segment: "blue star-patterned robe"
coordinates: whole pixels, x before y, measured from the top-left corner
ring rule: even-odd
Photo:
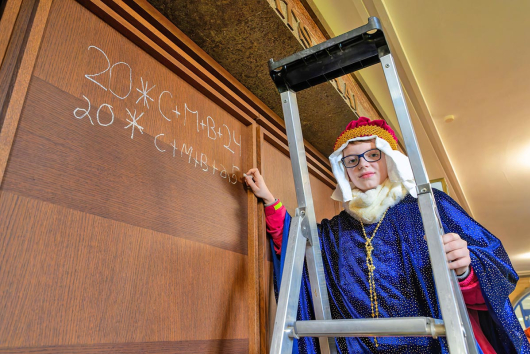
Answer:
[[[375,268],[374,272],[380,317],[398,317],[421,316],[441,318],[421,217],[416,199],[409,195],[389,209],[372,242],[374,247],[373,256]],[[444,193],[434,190],[435,197],[445,232],[457,233],[468,242],[472,266],[480,284],[481,290],[489,311],[479,311],[480,326],[497,354],[510,353],[530,353],[530,346],[515,315],[508,296],[514,289],[518,278],[500,241],[472,218],[454,201]],[[337,319],[362,318],[371,318],[371,308],[366,260],[365,242],[360,223],[344,211],[330,220],[325,219],[319,226],[319,235],[332,316]],[[375,347],[373,338],[350,338],[336,338],[337,347],[340,353],[449,353],[445,338],[434,339],[426,337],[377,337],[379,347]],[[314,318],[307,270],[304,268],[298,315],[299,320]],[[319,353],[317,338],[304,338],[296,342],[292,352],[307,353]],[[282,256],[273,254],[275,273],[275,288],[278,292],[284,260]],[[286,214],[282,250],[286,250],[290,221],[290,215]],[[371,236],[377,224],[365,225],[366,234]]]

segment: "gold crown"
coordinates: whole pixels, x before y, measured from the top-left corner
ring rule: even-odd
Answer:
[[[392,135],[386,130],[378,126],[365,125],[356,128],[345,131],[337,140],[334,147],[334,151],[341,147],[342,145],[350,140],[358,137],[369,136],[375,135],[388,142],[390,146],[393,150],[397,150],[398,146]]]

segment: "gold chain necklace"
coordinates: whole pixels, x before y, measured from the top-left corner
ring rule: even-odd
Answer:
[[[373,232],[372,237],[368,238],[365,231],[363,222],[360,221],[362,227],[363,235],[366,241],[365,246],[367,256],[366,257],[366,262],[368,270],[368,275],[371,306],[372,318],[378,318],[379,316],[376,288],[375,285],[374,272],[375,268],[372,256],[373,249],[372,241],[376,234],[378,229],[387,213],[388,208],[384,213]],[[376,347],[378,347],[377,339],[375,337],[374,339]]]

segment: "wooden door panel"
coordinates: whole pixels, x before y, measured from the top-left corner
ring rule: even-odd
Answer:
[[[255,245],[248,243],[254,236],[255,207],[240,181],[241,175],[255,160],[255,128],[250,119],[237,119],[219,106],[201,90],[182,79],[74,0],[53,0],[0,190],[0,353],[104,353],[117,352],[140,353],[245,353],[253,350],[256,297]]]

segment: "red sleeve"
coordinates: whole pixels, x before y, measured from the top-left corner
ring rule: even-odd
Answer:
[[[466,306],[470,309],[485,311],[488,310],[483,297],[478,279],[474,272],[472,267],[470,267],[470,273],[467,278],[459,283],[463,296]]]
[[[285,218],[286,210],[282,203],[278,200],[270,206],[265,207],[265,212],[267,229],[267,233],[272,237],[274,245],[275,251],[277,254],[281,254],[281,250],[284,222]]]
[[[473,330],[475,338],[484,354],[497,354],[489,342],[487,338],[484,334],[481,327],[477,310],[480,311],[488,311],[488,310],[483,297],[478,279],[471,266],[470,269],[470,273],[468,277],[459,283],[466,305]]]

